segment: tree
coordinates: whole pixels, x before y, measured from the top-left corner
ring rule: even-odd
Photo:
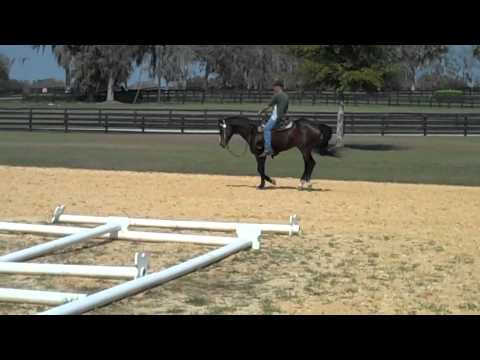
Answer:
[[[191,65],[194,58],[194,54],[193,51],[189,45],[154,45],[150,50],[150,75],[156,77],[158,82],[158,101],[160,101],[160,92],[162,80],[166,82],[167,90],[170,83],[174,81],[182,81],[185,85],[190,73]]]
[[[196,45],[192,47],[192,49],[194,55],[194,59],[198,62],[203,71],[204,75],[204,82],[203,87],[204,85],[204,91],[208,89],[210,75],[214,72],[215,60],[215,45]]]
[[[423,67],[440,58],[448,52],[448,45],[401,45],[397,47],[399,60],[404,65],[407,77],[411,85],[411,89],[415,91],[417,84],[417,79],[418,71]]]
[[[151,51],[151,46],[145,45],[138,46],[126,45],[82,45],[78,46],[68,46],[74,58],[74,75],[80,86],[90,92],[95,88],[96,91],[105,86],[107,89],[107,101],[114,101],[114,87],[119,84],[127,81],[133,70],[133,66],[136,62],[137,66],[142,63],[146,53]]]
[[[473,49],[473,55],[478,58],[480,59],[480,45],[474,45],[472,49]]]
[[[12,63],[9,58],[2,54],[0,54],[0,80],[9,80],[10,66],[11,68]]]
[[[141,63],[146,53],[152,50],[150,45],[55,45],[50,46],[57,59],[58,63],[66,69],[67,85],[72,74],[76,81],[76,85],[82,92],[86,92],[91,100],[94,94],[101,88],[107,88],[107,101],[114,101],[114,86],[126,81],[133,70],[133,65]],[[33,48],[44,50],[47,45],[40,45]]]
[[[222,87],[233,88],[259,89],[269,86],[274,77],[282,76],[280,77],[292,76],[297,64],[296,59],[283,50],[283,46],[273,45],[197,45],[191,47],[196,57],[194,58],[200,65],[204,74],[204,89],[208,89],[210,76],[214,74]]]
[[[345,91],[350,90],[377,90],[383,86],[385,77],[391,69],[392,62],[395,58],[395,53],[391,47],[383,45],[302,45],[302,46],[289,46],[290,53],[294,55],[301,60],[300,69],[304,75],[309,85],[321,85],[331,87],[341,94]]]

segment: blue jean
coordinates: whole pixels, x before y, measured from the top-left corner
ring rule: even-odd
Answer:
[[[276,124],[277,119],[276,118],[272,116],[266,124],[264,130],[264,136],[265,150],[268,151],[273,151],[271,142],[272,140],[272,131]]]

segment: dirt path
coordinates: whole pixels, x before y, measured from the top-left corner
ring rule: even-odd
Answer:
[[[296,191],[297,179],[280,179],[278,188],[260,192],[255,189],[257,178],[54,169],[0,167],[0,221],[46,221],[57,204],[65,204],[69,213],[159,218],[286,222],[291,214],[300,214],[304,234],[300,237],[266,236],[262,252],[240,254],[225,263],[148,293],[98,311],[102,313],[277,313],[480,313],[480,275],[477,258],[480,253],[478,232],[480,221],[480,188],[367,183],[361,182],[316,181],[312,192]],[[193,246],[132,244],[118,242],[76,253],[60,254],[44,261],[59,260],[82,263],[122,264],[131,263],[133,254],[139,248],[153,252],[154,270],[207,250]],[[93,289],[99,282],[84,280],[55,279],[46,281],[44,286],[54,286],[57,290]],[[43,241],[39,237],[0,235],[0,252],[10,251],[28,244]],[[13,285],[13,279],[2,276],[0,286]],[[0,305],[0,313],[13,311],[9,305]],[[37,284],[26,278],[18,278],[20,284]]]

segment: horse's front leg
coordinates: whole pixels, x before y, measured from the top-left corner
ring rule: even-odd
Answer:
[[[266,178],[265,171],[265,163],[266,159],[257,157],[257,168],[259,175],[260,173],[261,180],[261,184],[256,188],[260,189],[264,189],[265,187],[265,182]]]

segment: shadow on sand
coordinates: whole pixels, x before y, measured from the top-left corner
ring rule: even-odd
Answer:
[[[284,190],[299,190],[299,188],[294,186],[275,186],[269,185],[263,189],[261,190],[263,191]],[[227,187],[236,188],[246,188],[257,189],[257,186],[245,185],[226,185]],[[310,192],[329,192],[333,190],[329,189],[318,189],[313,188],[309,189],[305,189],[301,191]]]

